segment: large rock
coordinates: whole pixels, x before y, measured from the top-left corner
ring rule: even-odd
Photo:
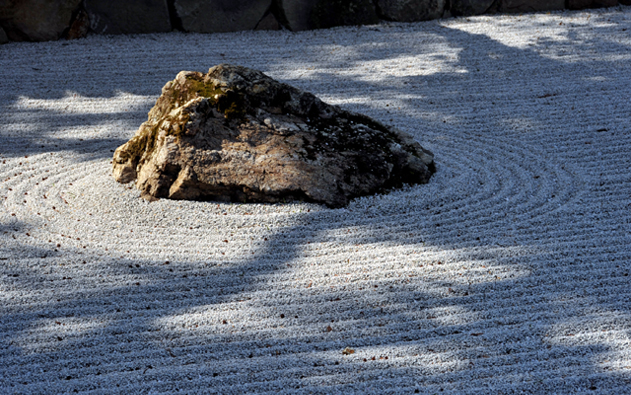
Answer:
[[[143,0],[139,1],[119,0],[85,0],[84,6],[89,16],[91,29],[96,33],[103,34],[134,34],[160,32],[168,32],[172,30],[168,8],[166,0]]]
[[[220,32],[228,32],[254,29],[266,14],[266,11],[271,7],[272,0],[175,0],[175,9],[182,22],[182,26],[185,31],[205,33]]]
[[[332,207],[344,206],[353,197],[371,194],[402,185],[427,182],[434,170],[433,155],[408,135],[386,126],[366,116],[349,112],[323,102],[311,94],[274,80],[260,72],[242,67],[223,64],[211,68],[208,73],[182,71],[162,88],[162,94],[133,138],[114,152],[113,175],[118,182],[126,183],[136,180],[136,185],[146,199],[160,198],[249,202],[275,202],[295,199],[324,203]]]
[[[483,14],[488,11],[496,0],[451,0],[450,9],[451,14],[455,16],[466,16],[479,15]]]
[[[386,19],[401,22],[409,22],[422,21],[440,18],[444,14],[446,0],[377,0],[377,5],[382,16]]]
[[[56,40],[60,38],[65,30],[70,26],[73,14],[79,7],[81,0],[0,0],[0,25],[5,30],[7,37],[13,41],[43,41]]]
[[[510,13],[519,13],[543,11],[561,10],[565,8],[565,0],[500,0],[499,12]]]
[[[291,31],[297,31],[346,25],[355,25],[374,24],[379,22],[375,5],[371,0],[277,0],[277,6],[280,11],[282,21]]]

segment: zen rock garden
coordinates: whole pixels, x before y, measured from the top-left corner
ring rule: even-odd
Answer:
[[[378,193],[407,184],[427,183],[435,169],[432,155],[410,136],[364,115],[351,112],[323,102],[312,94],[274,80],[259,71],[222,63],[205,73],[184,70],[163,87],[161,95],[132,139],[114,152],[113,175],[118,182],[127,183],[134,181],[144,199],[154,200],[158,198],[244,202],[275,202],[297,200],[322,203],[330,207],[342,207],[355,197]]]
[[[272,30],[287,29],[293,31],[333,27],[334,26],[376,24],[382,21],[413,22],[453,16],[465,16],[500,13],[519,13],[568,9],[579,9],[631,5],[631,0],[234,0],[230,1],[218,0],[0,0],[0,44],[12,41],[41,41],[82,38],[90,33],[99,34],[134,34],[176,31],[203,33],[226,32],[246,30]]]

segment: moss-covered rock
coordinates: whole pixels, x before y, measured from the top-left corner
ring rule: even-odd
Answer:
[[[274,80],[256,70],[224,64],[211,68],[207,74],[182,71],[162,89],[162,94],[133,138],[115,151],[113,165],[113,174],[117,181],[125,183],[135,180],[143,195],[149,198],[272,202],[298,199],[323,203],[333,207],[345,205],[352,198],[379,192],[405,184],[426,183],[434,170],[433,155],[409,136],[364,115],[349,112],[323,102],[311,94]]]

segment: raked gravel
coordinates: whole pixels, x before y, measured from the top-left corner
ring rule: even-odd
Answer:
[[[0,47],[0,394],[138,394],[142,393],[265,394],[514,394],[631,394],[631,6],[589,11],[448,19],[409,24],[395,23],[302,32],[249,32],[207,35],[175,33],[131,36],[91,36],[82,40],[41,43],[11,43]],[[255,68],[350,110],[361,112],[406,131],[436,155],[437,171],[430,183],[352,201],[345,210],[304,203],[250,204],[172,201],[144,202],[132,185],[117,184],[110,175],[112,151],[133,135],[167,82],[182,70],[204,71],[223,61]]]

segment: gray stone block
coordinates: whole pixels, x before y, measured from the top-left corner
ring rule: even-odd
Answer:
[[[444,14],[446,0],[377,0],[377,6],[382,16],[386,19],[401,22],[411,22],[429,20],[439,18]]]
[[[254,29],[264,17],[271,5],[272,0],[175,0],[175,9],[182,22],[182,26],[185,31],[205,33],[220,32],[228,32]]]
[[[451,14],[454,16],[467,16],[484,14],[493,4],[495,0],[452,0],[450,7]]]
[[[85,8],[90,18],[90,29],[96,33],[103,34],[129,34],[163,32],[167,32],[172,30],[168,8],[166,0],[85,0]]]
[[[548,11],[565,9],[565,0],[501,0],[499,12],[506,13],[519,13],[543,11]]]
[[[73,12],[77,10],[82,0],[32,0],[10,1],[0,1],[0,25],[4,30],[7,37],[13,41],[46,41],[59,39],[64,31],[69,27],[72,19]]]

